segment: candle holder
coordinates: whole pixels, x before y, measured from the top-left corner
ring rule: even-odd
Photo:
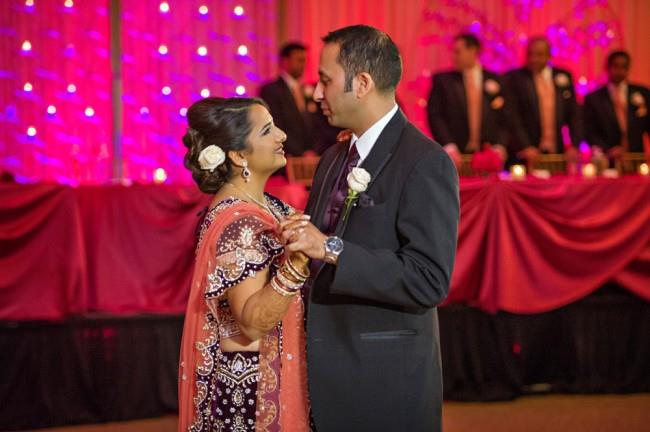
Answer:
[[[641,163],[638,167],[638,174],[642,176],[649,176],[650,174],[650,168],[648,164],[646,163]]]
[[[526,167],[523,165],[517,164],[510,166],[510,170],[511,178],[514,180],[525,180],[526,178]]]
[[[582,168],[581,173],[582,171],[582,176],[585,178],[591,179],[596,177],[597,171],[597,170],[596,166],[592,163],[588,163],[582,166]]]

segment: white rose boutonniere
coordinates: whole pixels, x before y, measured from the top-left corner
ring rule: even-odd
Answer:
[[[636,106],[639,107],[645,105],[645,100],[643,96],[640,92],[633,92],[631,96],[631,103]]]
[[[498,82],[492,79],[487,79],[484,84],[484,88],[487,94],[493,95],[497,94],[500,90],[500,86]]]
[[[348,193],[345,199],[345,210],[343,216],[343,221],[346,218],[352,206],[359,198],[359,194],[366,191],[371,180],[371,176],[365,169],[356,167],[355,166],[347,177],[348,187]]]
[[[555,76],[555,81],[556,85],[560,87],[564,87],[568,86],[570,81],[568,76],[564,73],[560,73]]]
[[[199,165],[202,170],[207,170],[212,171],[220,165],[225,161],[226,156],[223,150],[219,147],[215,145],[209,145],[200,152],[198,159]]]
[[[494,98],[490,104],[491,108],[497,110],[501,109],[504,105],[505,102],[503,97],[502,96],[498,96]]]

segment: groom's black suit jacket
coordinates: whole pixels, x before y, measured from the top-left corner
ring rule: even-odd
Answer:
[[[371,152],[361,166],[371,174],[371,183],[344,223],[340,222],[336,232],[346,244],[337,265],[322,265],[311,281],[307,326],[308,366],[311,404],[317,431],[434,431],[440,428],[442,390],[436,306],[444,300],[448,292],[455,255],[459,214],[458,178],[454,165],[440,146],[428,139],[398,111],[380,135]],[[335,145],[324,153],[316,173],[307,211],[322,231],[323,214],[335,180],[347,154],[349,143]]]

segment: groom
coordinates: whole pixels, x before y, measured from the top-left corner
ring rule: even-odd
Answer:
[[[459,215],[458,178],[453,163],[439,145],[430,140],[408,121],[395,103],[395,91],[402,74],[402,62],[397,47],[387,34],[375,28],[358,25],[335,30],[325,37],[319,65],[320,80],[314,94],[331,125],[352,130],[351,138],[329,149],[323,156],[316,173],[307,209],[313,224],[299,214],[281,224],[288,250],[301,250],[315,260],[308,306],[307,345],[310,398],[317,432],[354,431],[437,431],[441,429],[442,385],[436,308],[447,296],[455,255]],[[347,174],[355,167],[363,168],[368,174],[355,170],[357,190],[364,190],[364,180],[368,181],[367,189],[359,194],[347,213],[345,207],[348,190]]]

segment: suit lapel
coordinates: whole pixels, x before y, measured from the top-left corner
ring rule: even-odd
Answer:
[[[628,138],[629,141],[629,129],[631,124],[633,123],[636,112],[637,107],[632,103],[632,96],[635,91],[630,84],[628,84],[627,101],[627,108],[626,112],[627,116]]]
[[[601,95],[602,101],[605,108],[605,113],[607,116],[609,121],[605,124],[611,124],[615,125],[615,129],[617,133],[621,133],[620,127],[616,113],[614,103],[610,94],[609,89],[606,85]]]
[[[453,90],[456,94],[456,100],[460,101],[460,105],[462,112],[466,114],[463,118],[466,120],[463,122],[467,125],[469,123],[467,113],[468,113],[467,98],[465,87],[464,79],[462,73],[458,72],[454,72],[452,75],[453,81]]]
[[[284,99],[287,106],[292,107],[291,109],[296,113],[301,114],[299,109],[297,105],[292,92],[285,80],[282,77],[278,78],[278,82],[282,89]]]
[[[557,129],[561,122],[560,118],[562,118],[560,114],[564,112],[563,108],[564,104],[564,97],[562,94],[565,90],[568,91],[568,87],[564,87],[560,88],[556,83],[555,78],[557,74],[556,68],[552,68],[552,85],[554,90],[555,98],[555,128]],[[564,142],[558,136],[556,139],[558,143]]]
[[[371,180],[367,189],[369,191],[385,166],[388,162],[407,122],[406,117],[399,109],[386,126],[378,138],[369,154],[360,167],[364,169],[370,174]],[[344,233],[348,222],[354,209],[354,206],[350,211],[347,218],[341,217],[338,222],[335,232],[337,236],[341,237]]]
[[[532,103],[530,107],[532,113],[534,114],[532,118],[537,122],[541,135],[541,124],[539,106],[539,98],[532,73],[524,68],[523,71],[524,75],[526,78],[524,82],[527,87],[527,92],[531,97],[531,101]]]
[[[493,96],[496,97],[496,95],[488,94],[486,90],[485,82],[490,79],[492,79],[485,70],[482,70],[481,93],[481,114],[480,135],[480,139],[482,143],[483,137],[483,131],[487,124],[488,115],[488,111],[491,110],[491,99]]]

